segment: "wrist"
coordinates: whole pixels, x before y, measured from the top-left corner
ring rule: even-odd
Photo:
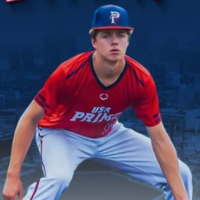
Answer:
[[[186,192],[184,192],[182,193],[177,195],[173,195],[175,196],[175,200],[189,200],[188,196]]]
[[[10,178],[11,177],[15,178],[19,178],[20,176],[20,170],[14,169],[8,169],[7,173],[7,177]]]

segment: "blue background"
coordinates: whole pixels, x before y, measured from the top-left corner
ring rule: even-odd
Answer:
[[[148,0],[126,0],[122,1],[116,0],[111,1],[99,0],[26,0],[8,4],[1,0],[0,3],[0,155],[5,164],[0,170],[5,170],[9,159],[11,141],[16,124],[21,114],[44,83],[46,79],[50,74],[61,62],[78,53],[92,49],[90,38],[88,32],[90,28],[94,10],[101,5],[112,3],[123,7],[128,11],[129,15],[130,23],[135,29],[131,39],[127,54],[135,59],[145,66],[151,73],[157,85],[160,104],[161,112],[165,126],[177,150],[179,157],[188,164],[193,173],[195,190],[194,195],[196,200],[200,197],[200,93],[200,22],[199,24],[200,14],[199,10],[200,2],[197,0],[190,1],[186,0],[162,0],[158,1]],[[125,125],[145,134],[147,133],[140,121],[136,119],[133,111],[128,109],[120,119]],[[35,155],[35,147],[33,144],[28,155]],[[5,175],[5,171],[1,174]]]

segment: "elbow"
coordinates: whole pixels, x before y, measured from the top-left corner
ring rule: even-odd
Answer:
[[[154,152],[157,151],[155,152],[162,151],[167,151],[172,153],[172,152],[177,155],[177,153],[173,144],[168,135],[165,136],[167,137],[161,137],[151,140],[152,145]]]
[[[21,117],[19,120],[19,123],[27,124],[31,124],[37,126],[37,125],[39,121],[43,116],[44,115],[32,115],[28,113],[25,112]]]

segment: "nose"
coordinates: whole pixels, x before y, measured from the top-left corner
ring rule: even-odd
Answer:
[[[111,40],[111,45],[114,46],[118,45],[118,39],[116,35],[114,34],[113,33]]]

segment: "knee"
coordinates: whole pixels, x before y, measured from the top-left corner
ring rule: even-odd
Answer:
[[[192,181],[192,175],[191,171],[188,166],[184,163],[181,163],[180,166],[180,173],[182,178],[185,183],[190,183],[191,185]]]

